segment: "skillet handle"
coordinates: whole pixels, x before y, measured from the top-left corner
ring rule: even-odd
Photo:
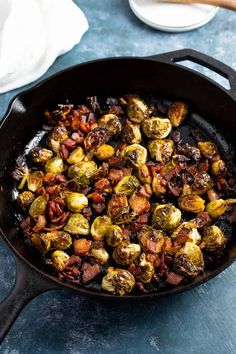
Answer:
[[[46,278],[44,278],[37,272],[20,259],[16,258],[16,277],[14,286],[7,298],[4,299],[0,304],[0,345],[11,327],[22,310],[29,301],[41,293],[51,290],[59,287],[51,281]]]
[[[172,64],[179,63],[186,60],[196,63],[213,71],[217,73],[228,80],[230,85],[230,89],[229,90],[222,87],[222,89],[235,99],[236,99],[236,72],[232,68],[221,62],[203,53],[201,53],[192,49],[184,49],[151,56],[149,56],[148,59],[156,60],[161,62],[168,63]]]

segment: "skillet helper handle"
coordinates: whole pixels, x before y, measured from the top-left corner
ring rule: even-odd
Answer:
[[[149,59],[156,60],[162,62],[171,64],[180,63],[186,60],[196,63],[211,70],[220,75],[228,80],[230,85],[230,89],[221,88],[233,98],[236,99],[236,72],[232,68],[225,64],[203,53],[201,53],[192,49],[183,49],[179,50],[161,54],[147,57]]]
[[[20,260],[16,259],[16,277],[14,286],[10,293],[0,304],[0,345],[11,327],[22,310],[29,301],[41,293],[52,289],[57,287],[48,280],[41,277],[35,271]]]

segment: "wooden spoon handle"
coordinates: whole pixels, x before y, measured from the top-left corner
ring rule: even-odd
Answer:
[[[160,0],[163,2],[177,3],[186,4],[190,4],[197,3],[206,4],[210,5],[217,6],[228,9],[236,11],[236,0]]]

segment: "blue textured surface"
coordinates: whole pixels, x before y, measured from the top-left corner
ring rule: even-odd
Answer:
[[[143,303],[123,304],[105,304],[96,300],[76,296],[66,291],[52,291],[39,296],[26,306],[9,333],[0,349],[0,354],[22,354],[66,353],[70,354],[103,353],[124,353],[197,354],[221,354],[236,353],[236,263],[219,276],[205,284],[189,292],[169,298]],[[70,66],[87,60],[109,56],[132,55],[144,56],[188,47],[204,52],[222,61],[236,69],[236,33],[235,29],[236,13],[220,10],[216,17],[207,25],[195,31],[179,34],[168,34],[156,31],[143,24],[134,16],[125,0],[82,0],[76,1],[84,11],[89,21],[90,28],[79,45],[67,54],[58,58],[43,78]],[[0,239],[0,301],[8,294],[13,284],[15,274],[14,259],[4,243]],[[0,117],[3,116],[12,97],[23,89],[0,95]]]

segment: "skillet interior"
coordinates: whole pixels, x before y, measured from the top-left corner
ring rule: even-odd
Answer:
[[[234,111],[236,111],[236,102],[217,85],[190,71],[180,67],[145,59],[123,58],[102,60],[80,65],[57,75],[34,88],[22,94],[15,99],[9,112],[0,129],[0,147],[1,151],[0,162],[0,211],[0,225],[3,233],[13,248],[17,252],[35,267],[39,267],[37,260],[23,243],[16,227],[16,215],[12,201],[13,182],[10,173],[14,167],[16,158],[23,153],[25,147],[39,130],[42,124],[43,112],[45,108],[57,103],[63,103],[68,99],[72,102],[78,102],[88,95],[115,96],[128,92],[134,93],[139,92],[144,95],[151,94],[156,97],[163,97],[171,99],[181,99],[190,104],[193,112],[197,112],[200,115],[193,115],[192,121],[194,125],[200,128],[211,138],[216,141],[222,152],[227,152],[228,146],[224,140],[211,125],[215,126],[228,141],[234,141]],[[196,285],[214,276],[230,264],[236,256],[236,241],[233,236],[231,244],[220,263],[213,269],[196,278],[193,282],[186,285],[181,285],[173,289],[152,295],[150,296],[160,296],[181,291]],[[87,291],[89,293],[99,293],[96,287]],[[66,284],[66,286],[82,291],[78,287]],[[209,124],[200,117],[205,117]],[[108,297],[116,297],[112,295],[104,295]],[[141,295],[142,298],[149,295]]]

